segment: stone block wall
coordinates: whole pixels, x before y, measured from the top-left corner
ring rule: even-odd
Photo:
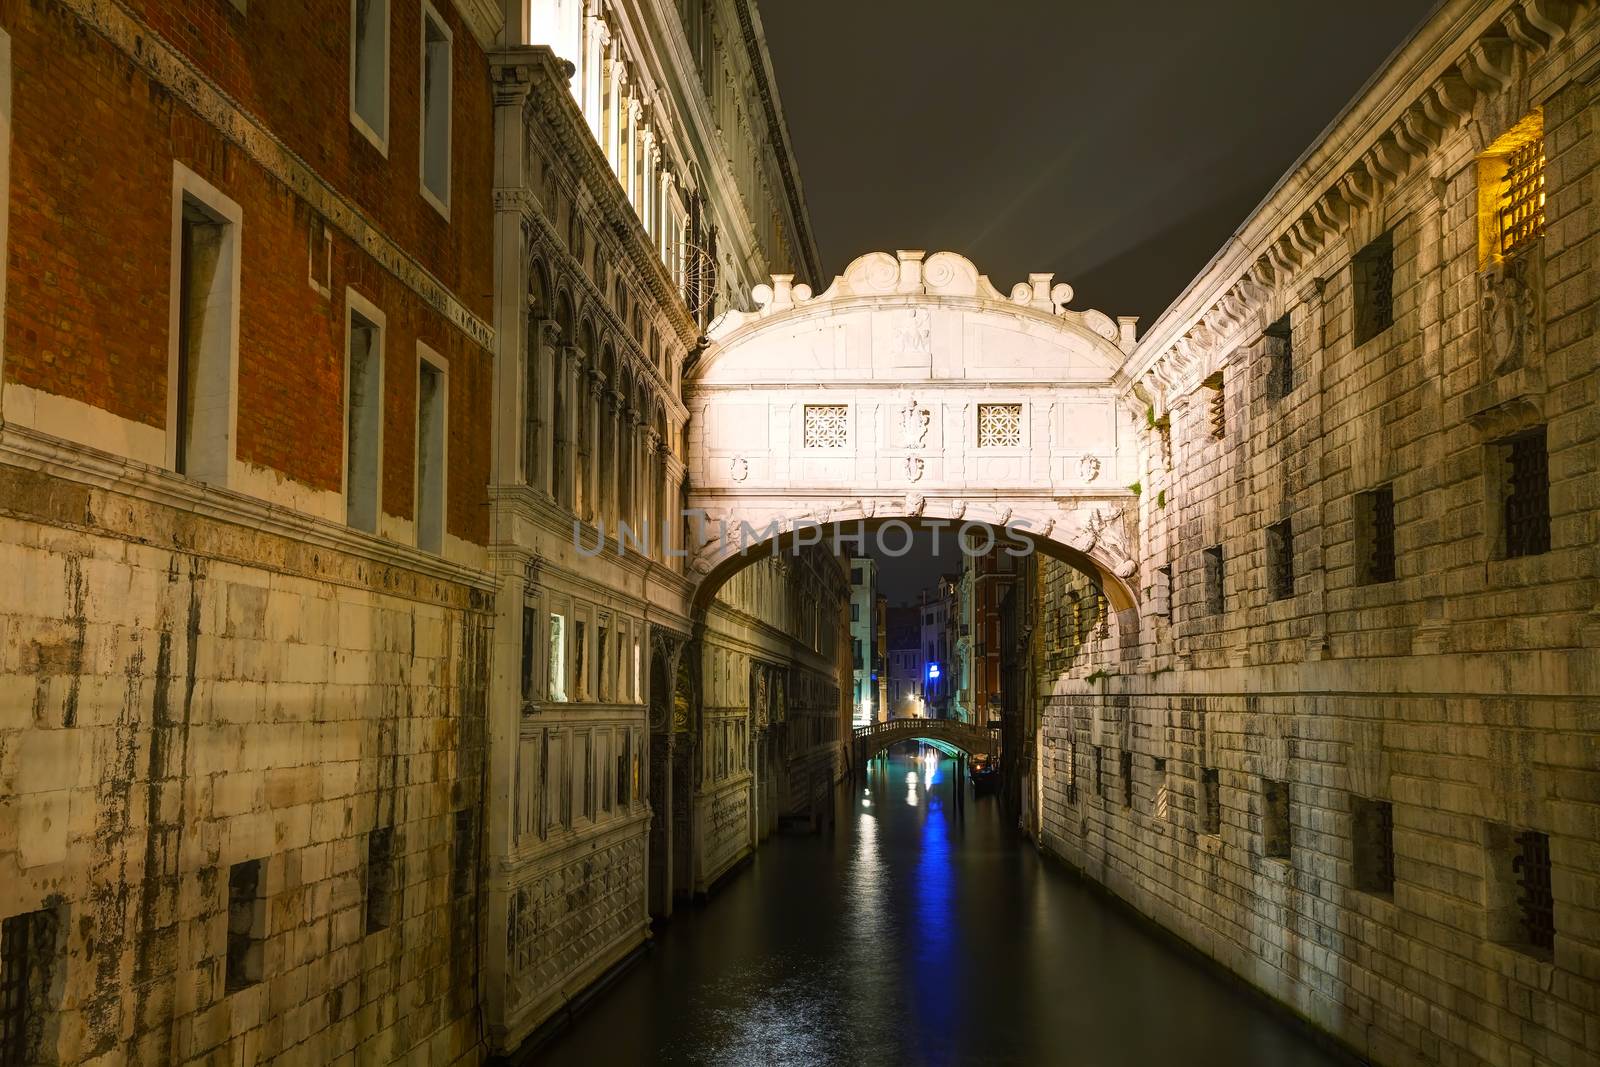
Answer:
[[[1600,796],[1594,739],[1600,723],[1600,577],[1593,489],[1600,456],[1600,375],[1593,356],[1593,128],[1600,92],[1588,72],[1600,47],[1600,26],[1589,7],[1526,42],[1503,35],[1521,17],[1502,3],[1446,4],[1381,76],[1386,96],[1359,99],[1328,140],[1356,162],[1342,182],[1334,160],[1316,154],[1245,227],[1237,264],[1225,256],[1146,336],[1130,362],[1129,421],[1141,441],[1139,608],[1084,629],[1073,622],[1101,590],[1068,566],[1040,559],[1029,653],[1038,679],[1036,822],[1040,842],[1237,974],[1378,1063],[1585,1063],[1600,1060],[1600,910],[1595,907]],[[1544,235],[1501,260],[1482,251],[1501,189],[1484,178],[1506,136],[1535,114],[1543,129]],[[1507,551],[1508,440],[1543,429],[1548,467],[1548,547]],[[1393,255],[1392,324],[1363,329],[1374,285],[1364,265],[1387,241]],[[1393,579],[1375,567],[1371,493],[1393,497]],[[1274,227],[1299,210],[1307,214],[1292,235]],[[1462,61],[1439,81],[1428,63]]]
[[[221,1057],[236,1062],[332,1062],[348,1054],[383,1063],[412,1055],[443,1064],[477,1060],[473,959],[482,952],[476,909],[488,655],[487,593],[415,566],[371,560],[345,545],[317,544],[129,493],[1,464],[0,468],[0,820],[0,917],[49,912],[59,932],[39,951],[59,976],[37,1004],[34,1053],[41,1062],[178,1063]],[[243,923],[233,909],[247,867],[251,878]],[[372,849],[374,830],[386,836],[387,850]]]

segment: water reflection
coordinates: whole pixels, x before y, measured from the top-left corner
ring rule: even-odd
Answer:
[[[841,822],[833,835],[773,840],[754,863],[701,908],[688,907],[663,929],[655,948],[566,1032],[527,1062],[561,1065],[628,1063],[953,1065],[1014,1063],[1106,1065],[1182,1062],[1188,1067],[1257,1064],[1290,1067],[1335,1063],[1246,995],[1166,947],[1019,841],[991,798],[956,803],[957,767],[948,757],[906,746],[879,760],[840,797]]]

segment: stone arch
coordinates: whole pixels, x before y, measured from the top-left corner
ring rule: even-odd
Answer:
[[[561,344],[572,344],[574,339],[573,326],[575,318],[573,301],[569,290],[563,285],[558,293],[555,307],[556,311],[555,318],[557,325],[561,332]]]

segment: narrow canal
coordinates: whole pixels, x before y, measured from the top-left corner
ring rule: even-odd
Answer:
[[[774,839],[703,907],[689,906],[661,931],[652,950],[530,1062],[538,1064],[893,1065],[1055,1064],[1307,1067],[1340,1063],[1256,999],[1156,937],[1021,841],[990,797],[956,806],[955,761],[903,745],[873,764],[831,836]]]

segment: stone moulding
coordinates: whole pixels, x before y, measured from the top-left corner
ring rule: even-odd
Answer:
[[[1450,15],[1435,19],[1398,53],[1351,108],[1305,155],[1238,231],[1231,246],[1152,327],[1128,361],[1126,382],[1141,384],[1153,397],[1159,414],[1167,410],[1175,397],[1197,388],[1215,357],[1239,339],[1254,317],[1237,315],[1235,305],[1260,306],[1263,290],[1282,291],[1363,215],[1381,206],[1386,192],[1427,163],[1449,133],[1472,120],[1478,100],[1513,90],[1520,59],[1530,62],[1555,50],[1594,9],[1592,2],[1568,4],[1537,0],[1459,0]]]

